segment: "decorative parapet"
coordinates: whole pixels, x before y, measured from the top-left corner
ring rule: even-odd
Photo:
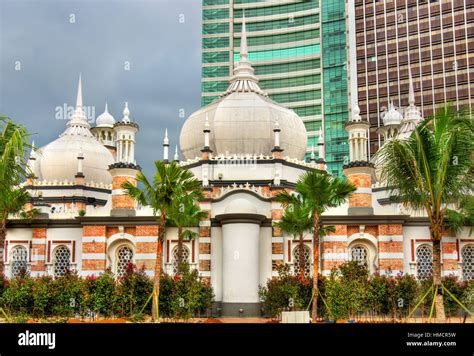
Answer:
[[[75,181],[71,180],[72,181],[66,180],[62,181],[56,180],[49,181],[45,180],[36,180],[33,185],[37,187],[46,186],[56,186],[60,187],[62,186],[66,187],[70,186],[74,186],[76,185]],[[108,189],[112,189],[112,185],[110,184],[105,184],[102,182],[87,181],[84,186],[89,187]],[[23,186],[25,186],[24,183]]]
[[[252,185],[248,182],[244,184],[240,184],[234,183],[231,185],[220,187],[215,187],[218,188],[214,192],[212,196],[213,199],[217,199],[222,197],[232,192],[243,190],[249,191],[255,193],[260,196],[264,198],[268,199],[272,197],[272,195],[269,188],[265,186],[258,186]]]
[[[276,160],[272,155],[256,154],[220,154],[215,156],[210,153],[209,160],[216,162],[218,164],[224,164],[228,163],[230,165],[234,164],[237,162],[252,162],[263,161]],[[303,160],[300,160],[286,156],[281,159],[283,160],[292,163],[311,168],[315,168],[315,164],[310,162],[309,163]],[[194,157],[196,158],[186,160],[179,163],[182,166],[187,166],[201,161],[201,157]]]

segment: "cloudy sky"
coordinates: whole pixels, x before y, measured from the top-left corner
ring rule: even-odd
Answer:
[[[80,1],[60,0],[0,0],[0,111],[17,121],[25,124],[34,135],[35,145],[42,146],[54,140],[64,130],[66,122],[62,117],[62,108],[75,104],[78,75],[82,72],[84,105],[89,107],[89,114],[96,116],[103,112],[106,100],[110,111],[116,120],[121,120],[124,102],[128,100],[132,119],[139,123],[140,129],[136,151],[136,159],[147,175],[152,172],[152,161],[162,157],[162,141],[165,128],[169,130],[172,152],[178,141],[180,127],[186,118],[200,106],[201,28],[201,0],[150,0],[146,1],[124,0],[84,0]]]

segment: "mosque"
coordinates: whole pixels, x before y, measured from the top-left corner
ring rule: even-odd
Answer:
[[[275,199],[276,194],[285,189],[292,190],[302,173],[316,169],[325,170],[324,139],[320,133],[318,148],[312,150],[310,161],[304,161],[307,144],[305,125],[296,113],[271,100],[259,86],[248,56],[244,22],[239,60],[227,89],[218,100],[193,113],[182,126],[179,145],[184,160],[180,161],[177,147],[173,159],[201,180],[206,196],[200,207],[209,214],[195,229],[199,237],[185,243],[184,257],[214,288],[216,302],[224,316],[240,315],[251,316],[260,314],[258,290],[268,279],[277,275],[277,265],[285,263],[293,266],[299,255],[294,239],[272,225],[283,216],[283,209]],[[33,196],[30,206],[39,209],[41,214],[29,222],[13,216],[8,226],[4,258],[6,276],[13,276],[26,267],[32,275],[61,275],[71,268],[83,276],[97,275],[109,268],[119,277],[131,262],[153,275],[157,237],[157,224],[150,207],[137,205],[120,187],[125,180],[136,184],[135,176],[141,169],[133,157],[139,129],[126,103],[121,121],[116,121],[107,109],[96,120],[95,128],[88,123],[83,107],[82,84],[80,79],[75,110],[59,138],[31,153],[28,163],[33,173],[23,185]],[[410,211],[390,201],[388,192],[377,178],[379,162],[369,160],[368,143],[369,122],[361,116],[357,105],[346,125],[350,153],[343,173],[358,188],[346,203],[325,213],[323,222],[336,226],[335,232],[322,238],[320,249],[320,269],[325,276],[343,261],[354,260],[366,264],[372,273],[389,274],[410,273],[422,279],[431,273],[432,252],[427,219],[422,212]],[[465,231],[457,236],[444,236],[442,242],[442,267],[444,275],[454,274],[464,279],[474,279],[474,239]],[[383,126],[379,130],[385,141],[398,137],[407,137],[423,119],[415,103],[413,84],[410,77],[410,92],[408,105],[403,114],[392,105],[383,117]],[[169,273],[176,273],[177,245],[177,230],[170,227],[166,232],[163,267]],[[312,269],[312,235],[305,236],[306,273],[310,276]],[[165,162],[170,162],[168,134],[163,141]]]

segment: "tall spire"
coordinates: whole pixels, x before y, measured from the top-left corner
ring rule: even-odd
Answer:
[[[245,15],[245,11],[243,12],[242,25],[241,34],[240,53],[240,61],[247,61],[248,59],[248,52],[247,37],[246,28]]]
[[[76,109],[78,108],[82,108],[83,106],[82,89],[82,75],[80,72],[79,79],[77,93],[76,105]]]
[[[409,137],[416,127],[423,119],[420,109],[415,105],[415,98],[413,80],[411,71],[411,67],[409,65],[408,70],[409,74],[409,86],[408,107],[405,108],[404,112],[404,116],[401,122],[401,125],[398,134],[398,139],[404,139]]]
[[[88,120],[83,108],[82,82],[82,75],[80,74],[77,88],[76,107],[67,124],[67,129],[59,136],[67,135],[71,135],[92,136],[91,132],[89,131],[90,127]]]
[[[233,71],[233,75],[230,79],[230,84],[226,91],[221,96],[223,97],[231,94],[235,92],[253,92],[263,96],[269,96],[258,86],[258,78],[254,74],[254,70],[248,58],[248,52],[247,35],[245,18],[245,14],[244,12],[242,20],[241,38],[240,45],[240,58]]]

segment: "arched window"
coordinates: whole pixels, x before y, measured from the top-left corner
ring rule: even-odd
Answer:
[[[125,245],[123,245],[117,249],[116,264],[116,273],[117,277],[121,277],[124,276],[126,271],[129,264],[133,262],[133,251],[129,246]]]
[[[304,276],[308,278],[311,276],[311,269],[312,265],[311,256],[311,251],[309,247],[305,245],[303,246],[304,266]],[[297,246],[293,249],[294,265],[294,273],[297,274],[299,273],[299,264],[300,252],[300,248],[301,247]]]
[[[419,280],[427,279],[432,277],[432,251],[430,246],[426,245],[422,245],[417,248],[416,252],[417,266],[417,276]]]
[[[24,246],[16,246],[12,249],[11,254],[11,271],[12,277],[17,277],[21,272],[25,272],[28,269],[27,250]]]
[[[54,272],[54,276],[57,277],[63,276],[71,267],[71,254],[69,248],[63,245],[61,245],[56,248],[54,252],[53,262]]]
[[[462,269],[463,279],[467,281],[469,281],[474,280],[474,245],[466,245],[462,250]]]
[[[178,246],[177,246],[173,249],[172,254],[172,264],[173,274],[176,274],[178,271]],[[187,247],[183,245],[182,256],[182,261],[188,263],[189,263],[190,252],[188,248]]]
[[[369,267],[369,254],[368,250],[365,246],[361,245],[356,245],[356,246],[350,248],[350,259],[351,261],[355,261],[359,264],[367,268]]]

